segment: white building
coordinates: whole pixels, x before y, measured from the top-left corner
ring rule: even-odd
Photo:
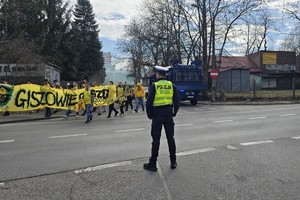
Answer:
[[[132,77],[128,77],[128,72],[122,69],[116,69],[116,66],[112,64],[112,56],[110,52],[106,52],[108,53],[103,53],[104,59],[104,66],[106,74],[105,80],[104,82],[106,85],[109,81],[113,81],[115,85],[116,84],[120,81],[124,83],[125,82],[126,82],[131,85],[135,84]]]
[[[11,63],[13,64],[7,63],[9,64],[0,64],[0,78],[6,79],[9,83],[14,84],[21,84],[25,83],[29,80],[30,80],[34,83],[39,84],[43,84],[44,80],[45,79],[49,79],[47,80],[51,82],[54,80],[58,80],[56,81],[60,82],[60,74],[62,70],[63,69],[53,64],[48,63],[28,64],[19,64]]]

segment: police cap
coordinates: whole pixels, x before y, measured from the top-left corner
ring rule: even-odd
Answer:
[[[169,67],[155,66],[154,65],[155,72],[160,73],[158,74],[166,75],[169,70]]]

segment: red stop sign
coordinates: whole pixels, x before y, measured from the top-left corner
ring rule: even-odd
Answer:
[[[218,70],[213,69],[212,71],[211,69],[210,76],[212,79],[216,79],[218,76]]]

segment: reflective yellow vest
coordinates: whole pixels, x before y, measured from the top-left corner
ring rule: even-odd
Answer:
[[[155,91],[155,96],[153,104],[153,106],[157,106],[172,105],[173,103],[173,87],[172,82],[165,80],[161,80],[159,81],[154,83],[156,92]]]

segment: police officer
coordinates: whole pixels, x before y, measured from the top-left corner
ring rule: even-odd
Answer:
[[[152,171],[157,171],[156,163],[159,151],[160,140],[162,127],[163,125],[164,127],[168,144],[171,164],[170,168],[174,169],[177,167],[176,156],[176,148],[174,136],[174,124],[173,117],[175,117],[178,111],[180,103],[179,95],[175,85],[172,84],[172,82],[166,80],[166,75],[169,68],[159,66],[155,66],[157,83],[156,81],[149,89],[149,95],[146,104],[146,110],[148,118],[152,120],[151,130],[152,142],[151,156],[148,163],[143,164],[144,169]]]

